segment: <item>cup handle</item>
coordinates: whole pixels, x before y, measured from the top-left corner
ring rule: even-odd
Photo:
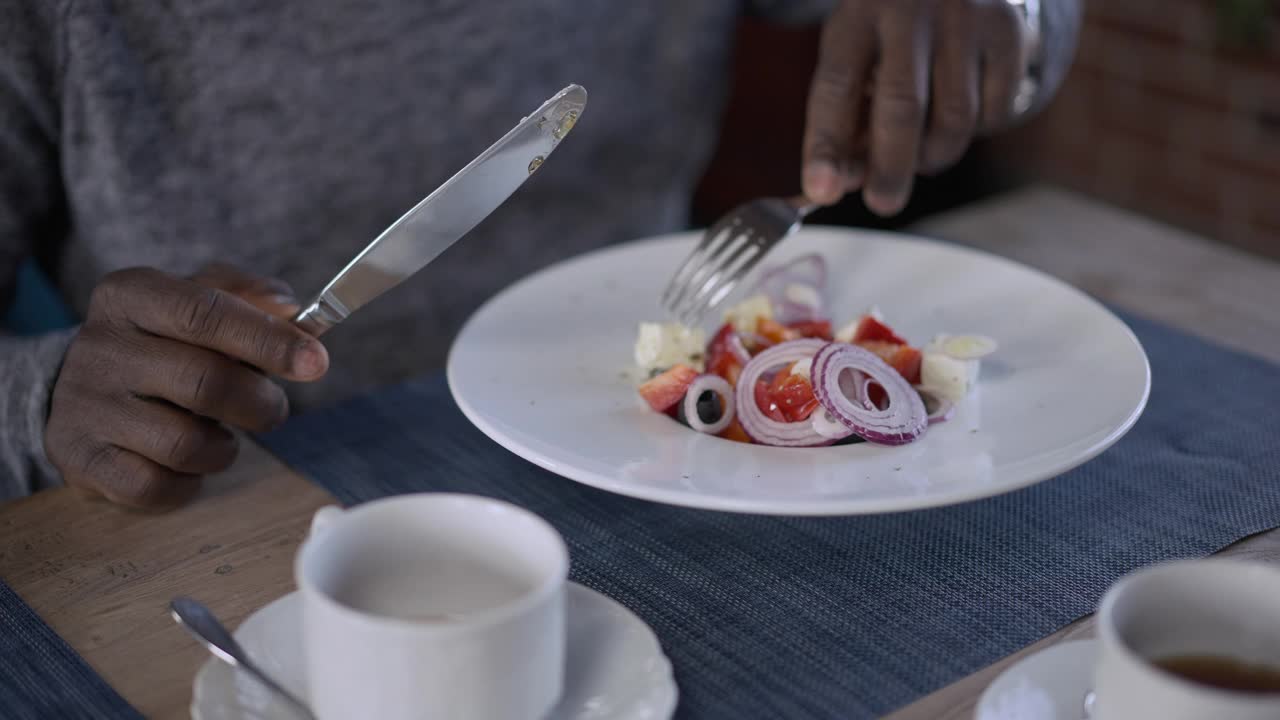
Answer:
[[[342,507],[335,505],[330,505],[319,508],[313,516],[310,526],[309,534],[313,536],[330,526],[344,511]]]

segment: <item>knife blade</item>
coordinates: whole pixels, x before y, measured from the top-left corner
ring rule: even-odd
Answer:
[[[465,235],[503,203],[533,174],[575,125],[586,104],[587,91],[575,83],[555,94],[516,126],[383,231],[341,271],[297,315],[293,322],[305,331],[318,337],[371,301],[415,274]]]

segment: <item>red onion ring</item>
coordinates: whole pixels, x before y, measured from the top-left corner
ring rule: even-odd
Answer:
[[[764,294],[768,296],[777,314],[775,319],[784,324],[803,321],[822,319],[827,302],[827,269],[825,259],[819,254],[805,254],[787,263],[770,269],[762,274],[749,295]],[[813,289],[818,296],[819,306],[815,307],[794,301],[787,296],[786,290],[789,285],[800,285]]]
[[[819,408],[812,416],[811,421],[814,431],[819,435],[833,441],[844,439],[854,434],[852,429],[832,417],[829,411],[824,408]]]
[[[810,421],[791,423],[778,422],[768,417],[757,405],[755,399],[755,385],[768,372],[796,361],[811,358],[828,343],[819,339],[801,339],[778,344],[756,355],[744,368],[738,380],[735,399],[738,419],[745,432],[759,444],[793,447],[807,447],[829,444],[830,440],[817,433]]]
[[[910,443],[922,434],[928,425],[928,417],[921,396],[900,374],[872,352],[856,346],[840,343],[829,343],[814,356],[812,377],[815,395],[819,402],[833,417],[870,442],[889,445],[900,445]],[[888,401],[887,409],[866,409],[865,403],[853,401],[840,390],[840,376],[846,370],[854,370],[864,374],[884,388]]]
[[[714,435],[721,433],[732,423],[735,415],[735,406],[734,389],[724,378],[713,374],[704,374],[696,378],[689,386],[683,400],[685,420],[693,430],[704,433]],[[721,416],[717,421],[709,424],[703,421],[698,413],[698,399],[709,390],[720,397],[723,405]]]
[[[917,387],[916,389],[922,400],[926,409],[928,422],[931,425],[946,421],[954,414],[955,406],[953,402],[936,391],[925,387]]]
[[[868,410],[876,410],[875,406],[870,401],[868,392],[872,380],[859,370],[850,369],[846,372],[841,372],[837,380],[839,389],[844,396],[863,406]],[[815,431],[824,437],[834,440],[841,440],[854,434],[853,430],[843,423],[835,419],[824,406],[820,412],[815,412],[811,418]]]

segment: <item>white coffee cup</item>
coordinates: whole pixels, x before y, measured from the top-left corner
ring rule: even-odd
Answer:
[[[371,718],[382,720],[526,720],[544,717],[557,702],[563,687],[565,643],[564,593],[569,557],[561,536],[540,517],[507,503],[476,496],[449,494],[417,494],[372,501],[345,511],[335,507],[322,508],[313,519],[311,533],[295,557],[295,575],[303,600],[303,631],[310,705],[320,720]]]
[[[1178,656],[1215,656],[1280,668],[1280,570],[1260,564],[1224,559],[1180,561],[1156,565],[1120,579],[1103,598],[1096,621],[1101,646],[1094,679],[1095,699],[1092,716],[1096,720],[1271,720],[1280,719],[1280,694],[1232,691],[1198,683],[1158,667],[1154,662]]]

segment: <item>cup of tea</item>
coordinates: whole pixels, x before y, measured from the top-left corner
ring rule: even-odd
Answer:
[[[524,720],[546,716],[562,694],[566,643],[564,593],[569,563],[566,545],[554,528],[534,514],[499,500],[460,494],[416,494],[377,500],[348,509],[322,508],[313,519],[311,533],[295,558],[295,576],[302,598],[306,674],[312,708],[320,720],[375,718],[382,720]]]
[[[1280,718],[1280,570],[1250,562],[1216,559],[1207,561],[1179,561],[1152,566],[1120,579],[1104,596],[1098,614],[1099,655],[1094,681],[1093,720],[1259,720]]]

